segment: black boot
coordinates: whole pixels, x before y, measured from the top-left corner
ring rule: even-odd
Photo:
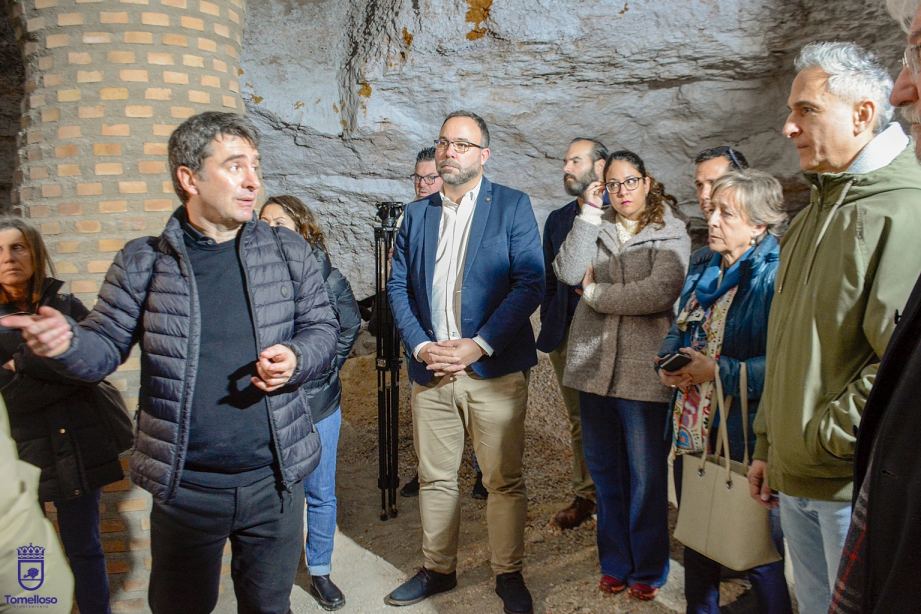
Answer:
[[[505,614],[533,614],[533,604],[531,595],[524,582],[521,572],[510,572],[496,575],[496,593],[502,600]]]
[[[311,592],[321,607],[329,611],[340,609],[345,605],[345,599],[343,594],[339,588],[334,584],[328,575],[323,575],[317,576],[311,575]]]

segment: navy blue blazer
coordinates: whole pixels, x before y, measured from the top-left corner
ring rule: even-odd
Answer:
[[[534,336],[529,317],[539,305],[544,293],[544,271],[539,232],[529,197],[522,192],[491,182],[484,176],[471,222],[461,289],[461,335],[465,338],[482,337],[494,351],[492,356],[485,356],[471,365],[471,369],[480,377],[491,378],[530,368],[537,363]],[[406,350],[409,376],[415,383],[426,384],[434,378],[425,364],[412,357],[412,350],[422,342],[435,341],[431,313],[432,287],[442,208],[440,193],[435,193],[406,207],[403,221],[396,238],[390,278],[386,287],[394,319]]]
[[[580,297],[575,291],[576,287],[567,285],[558,279],[553,270],[552,264],[563,242],[572,228],[574,221],[580,210],[576,199],[550,213],[545,223],[543,238],[543,250],[546,288],[540,311],[541,328],[537,341],[537,349],[548,353],[558,348],[562,342],[570,325]]]

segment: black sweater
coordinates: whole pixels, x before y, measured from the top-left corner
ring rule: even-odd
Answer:
[[[250,378],[255,375],[255,363],[262,348],[258,348],[252,318],[248,306],[245,275],[238,256],[238,239],[218,244],[184,223],[185,242],[194,276],[201,312],[201,326],[197,376],[192,401],[188,446],[183,481],[206,486],[225,487],[241,486],[271,474],[273,459],[266,395],[251,383]]]

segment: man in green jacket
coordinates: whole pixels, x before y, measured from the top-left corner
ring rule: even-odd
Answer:
[[[781,520],[791,555],[801,614],[827,611],[850,516],[854,447],[860,418],[886,345],[921,267],[921,250],[916,248],[921,231],[921,171],[908,138],[896,123],[890,124],[892,80],[873,55],[851,43],[815,43],[804,47],[796,61],[797,72],[788,101],[790,112],[782,132],[796,145],[801,167],[811,187],[810,204],[795,219],[784,239],[769,324],[764,393],[756,421],[757,445],[749,477],[753,497],[767,507],[777,505],[771,489],[778,490]]]

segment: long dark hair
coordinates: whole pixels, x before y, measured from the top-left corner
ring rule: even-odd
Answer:
[[[4,216],[0,218],[0,231],[10,229],[20,231],[26,244],[30,251],[33,270],[33,275],[31,279],[28,293],[30,310],[39,304],[44,288],[46,279],[55,274],[54,267],[45,244],[39,231],[33,226],[20,217]],[[0,285],[0,303],[13,303],[12,298]]]
[[[312,210],[300,199],[292,195],[279,195],[269,197],[263,206],[263,210],[268,204],[275,204],[279,206],[292,218],[299,234],[313,246],[328,251],[325,236]]]
[[[614,161],[624,161],[635,167],[640,173],[641,177],[650,179],[650,188],[647,194],[645,207],[639,218],[638,232],[649,224],[654,224],[661,228],[664,224],[665,206],[669,206],[679,219],[684,219],[678,208],[678,203],[676,198],[666,192],[663,184],[647,173],[643,160],[634,152],[627,150],[618,150],[609,154],[606,159],[603,174],[604,181],[607,181],[607,172]]]

